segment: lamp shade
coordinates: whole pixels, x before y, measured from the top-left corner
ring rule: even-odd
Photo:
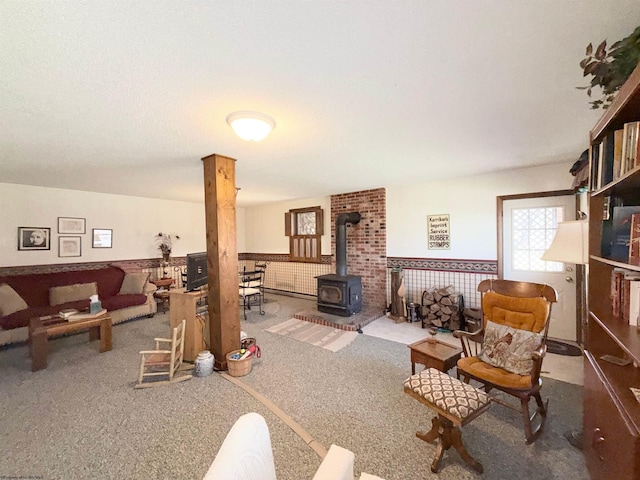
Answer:
[[[255,142],[263,140],[271,131],[275,126],[275,121],[267,115],[258,112],[244,111],[230,113],[225,120],[239,137],[246,141]]]
[[[542,256],[541,259],[547,261],[554,261],[578,264],[588,264],[589,255],[588,248],[588,221],[584,220],[559,222],[556,234],[550,246]]]

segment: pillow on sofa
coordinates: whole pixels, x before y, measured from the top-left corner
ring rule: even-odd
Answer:
[[[27,309],[29,307],[21,296],[9,285],[5,283],[0,285],[0,316],[6,316],[19,311]]]
[[[97,294],[97,282],[92,282],[90,283],[86,283],[60,286],[56,287],[51,287],[49,291],[49,297],[50,305],[53,306],[75,301],[88,299],[93,295]]]
[[[126,273],[124,278],[120,289],[119,294],[142,294],[145,285],[149,276],[149,272],[143,272],[141,273]]]
[[[490,321],[487,321],[481,352],[478,358],[485,362],[513,373],[520,375],[529,375],[533,366],[532,353],[539,347],[542,340],[542,334],[524,330],[517,329]]]

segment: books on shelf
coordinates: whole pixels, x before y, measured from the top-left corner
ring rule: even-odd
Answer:
[[[624,136],[624,129],[619,129],[614,131],[614,142],[613,165],[613,180],[616,180],[622,176],[622,148]]]
[[[623,270],[618,268],[614,268],[611,273],[611,294],[610,294],[612,309],[612,313],[614,317],[620,317],[620,305],[622,286],[623,275]]]
[[[634,213],[631,217],[630,237],[629,244],[629,252],[628,263],[635,266],[640,266],[640,213]]]
[[[610,251],[609,256],[611,259],[627,263],[629,259],[629,244],[630,240],[632,215],[640,213],[640,206],[614,206],[611,224],[610,245]],[[603,239],[605,238],[603,231]],[[603,245],[603,250],[605,245]]]
[[[611,204],[611,196],[605,196],[603,200],[603,206],[602,221],[606,221],[610,220]]]
[[[600,144],[596,144],[591,147],[590,179],[590,186],[591,190],[598,190],[601,186],[601,175],[600,152]]]
[[[633,169],[638,163],[638,142],[640,134],[640,124],[639,120],[634,122],[629,122],[624,124],[623,131],[622,157],[623,169],[622,174],[623,174]]]
[[[591,146],[591,180],[590,185],[592,190],[597,190],[620,178],[640,164],[640,121],[624,123],[623,128],[610,132],[598,143]]]
[[[638,317],[640,314],[640,279],[636,280],[629,280],[629,302],[628,321],[629,325],[636,326],[640,323],[638,321]]]
[[[616,317],[620,318],[625,322],[631,325],[638,325],[638,318],[640,315],[640,272],[628,270],[621,268],[613,268],[611,276],[611,296],[612,314]]]
[[[615,150],[614,141],[615,141],[614,132],[610,132],[602,141],[600,144],[600,166],[601,170],[600,177],[600,188],[608,184],[613,181],[614,171],[614,154]]]

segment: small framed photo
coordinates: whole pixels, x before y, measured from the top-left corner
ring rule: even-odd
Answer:
[[[112,248],[112,229],[92,229],[92,248]]]
[[[81,236],[59,236],[58,239],[59,248],[58,257],[81,257]]]
[[[82,218],[64,217],[58,217],[58,234],[86,234],[86,219]]]
[[[18,250],[50,250],[50,228],[46,227],[18,227]]]

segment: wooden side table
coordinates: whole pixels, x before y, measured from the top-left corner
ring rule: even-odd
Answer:
[[[461,358],[462,353],[462,349],[437,340],[433,343],[429,342],[429,339],[423,339],[408,346],[411,352],[412,375],[415,375],[415,363],[423,364],[427,368],[435,368],[445,373],[456,365],[457,361]]]
[[[162,313],[166,313],[166,307],[170,305],[170,298],[169,291],[174,282],[173,278],[162,278],[150,282],[157,286],[157,287],[162,289],[154,292],[154,298],[159,300],[162,307]]]

